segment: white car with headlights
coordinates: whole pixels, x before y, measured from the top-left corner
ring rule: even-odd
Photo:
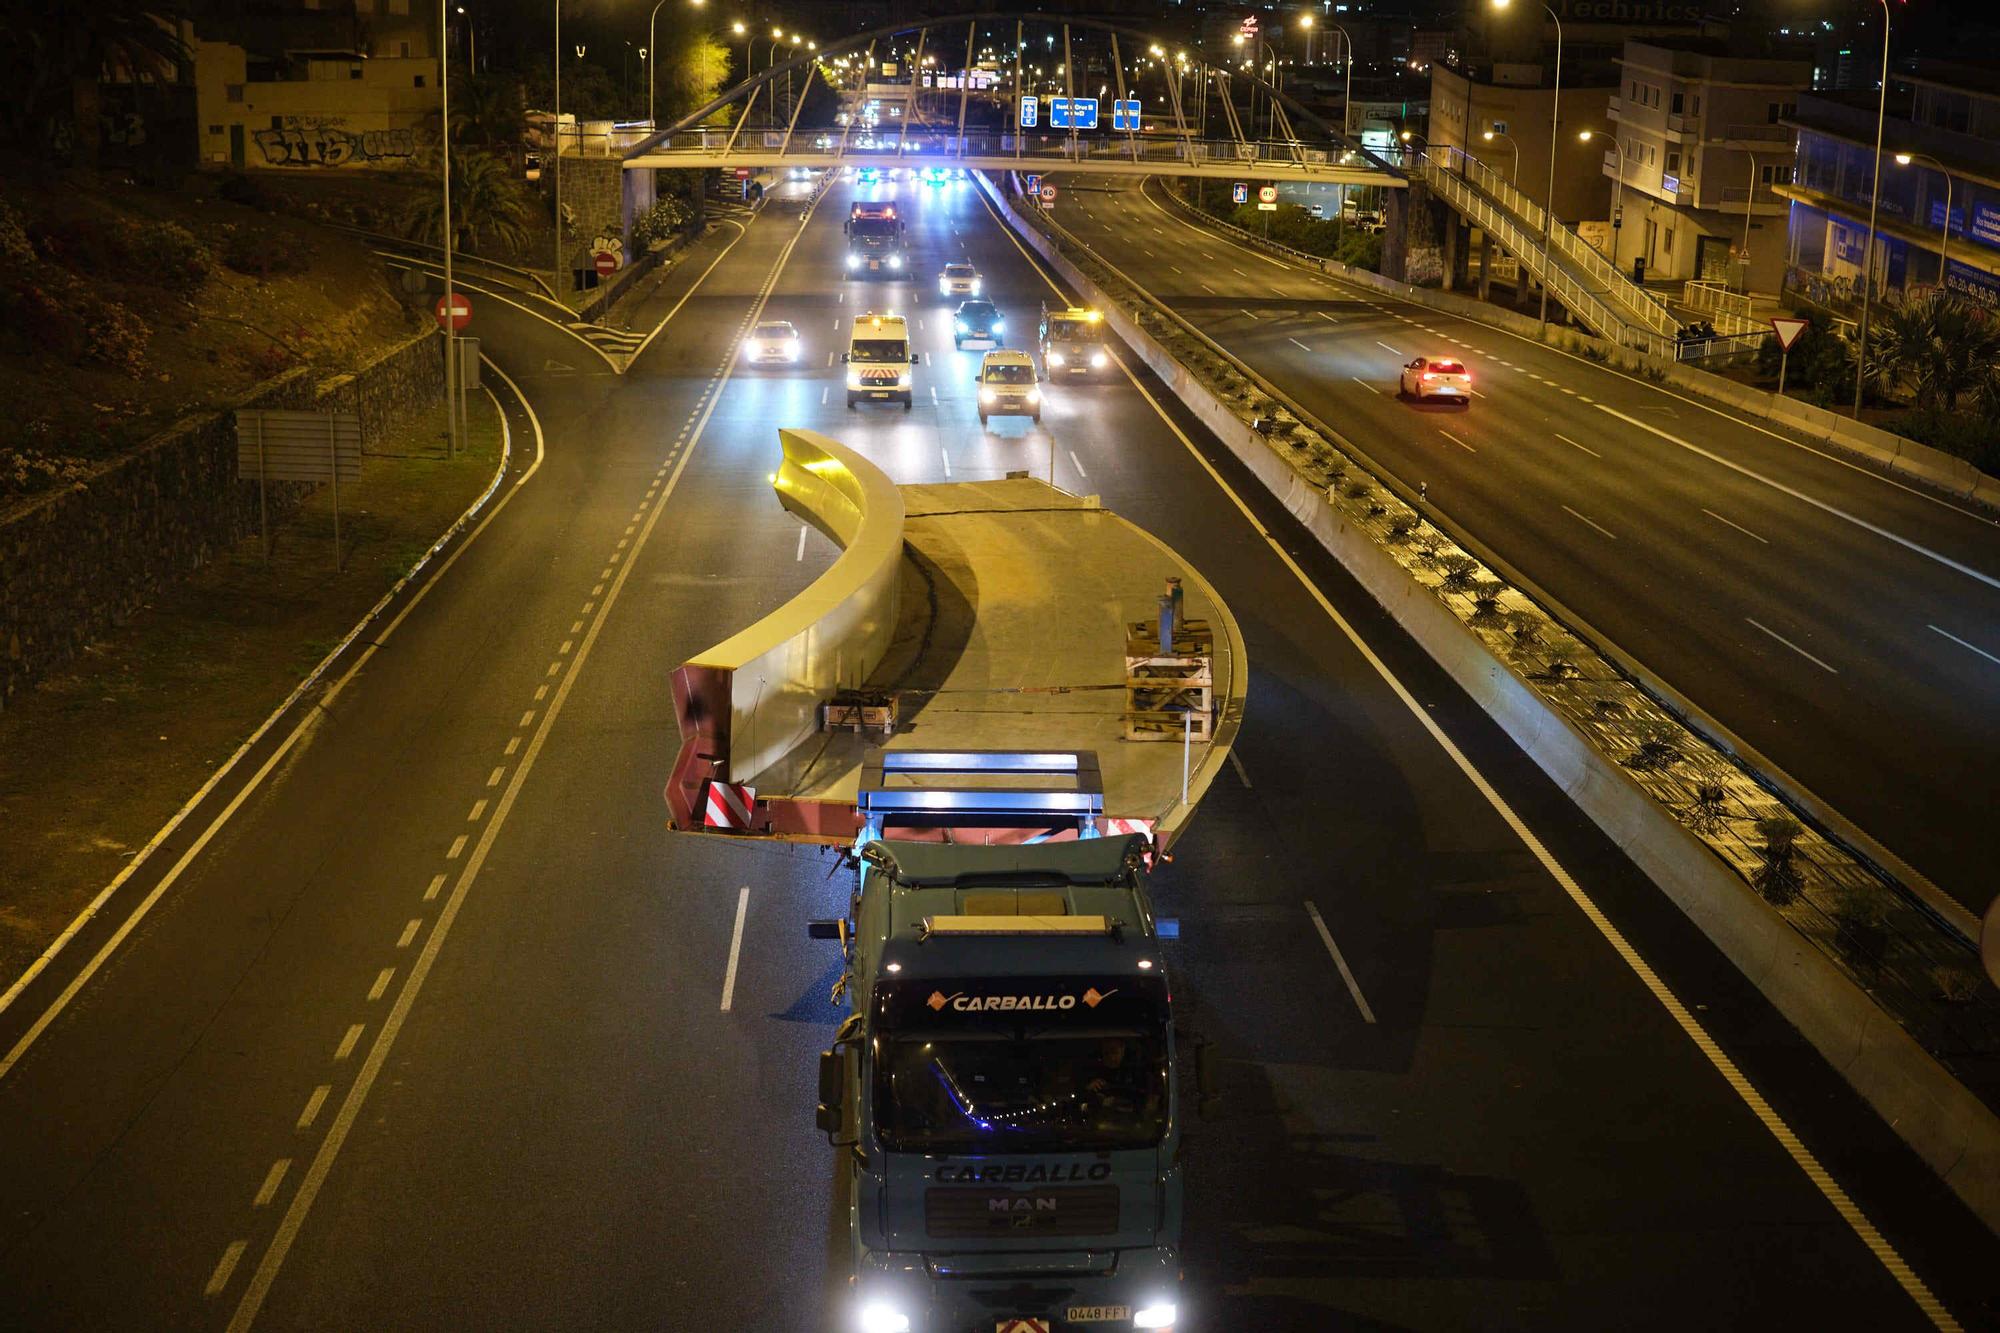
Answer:
[[[791,323],[783,321],[763,321],[756,324],[744,344],[744,352],[747,362],[756,365],[784,365],[795,364],[800,360],[802,345],[798,331]]]
[[[1042,398],[1036,366],[1026,352],[1001,348],[984,354],[977,378],[979,420],[984,426],[992,415],[1026,415],[1039,424]]]
[[[938,281],[940,296],[947,298],[968,298],[980,295],[983,287],[983,280],[977,269],[970,263],[959,262],[947,264],[940,274]]]

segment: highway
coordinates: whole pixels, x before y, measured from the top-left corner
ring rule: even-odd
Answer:
[[[713,232],[648,301],[657,333],[619,376],[566,331],[496,300],[479,306],[518,455],[502,506],[336,668],[335,682],[220,790],[155,869],[136,877],[0,1021],[0,1326],[41,1329],[845,1329],[833,1152],[812,1127],[816,1053],[833,1035],[835,954],[804,927],[843,906],[850,881],[817,851],[668,832],[660,793],[676,742],[668,670],[801,590],[835,554],[776,505],[767,482],[781,424],[827,431],[910,483],[1048,467],[1195,560],[1242,621],[1253,675],[1238,751],[1157,882],[1163,909],[1184,919],[1175,997],[1222,1049],[1224,1108],[1189,1139],[1186,1329],[1991,1326],[1999,1246],[1668,903],[1144,374],[1049,387],[1044,422],[976,423],[972,351],[954,352],[935,272],[969,256],[1023,339],[1052,288],[969,188],[894,187],[913,223],[911,279],[869,286],[842,277],[843,183],[804,225],[775,209]],[[916,408],[843,407],[839,358],[850,321],[870,307],[909,313],[923,352]],[[806,338],[797,370],[740,368],[735,341],[754,318],[791,320]]]
[[[1991,516],[1881,476],[1646,381],[1507,333],[1341,281],[1195,227],[1136,185],[1078,181],[1063,188],[1055,216],[1114,265],[1346,436],[1445,517],[1979,916],[1995,893],[1989,854],[1975,830],[2000,796],[1992,756],[2000,750],[2000,529]],[[1462,357],[1479,396],[1468,407],[1398,401],[1398,368],[1418,355]]]

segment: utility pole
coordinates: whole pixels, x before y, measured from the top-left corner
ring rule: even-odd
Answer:
[[[449,110],[449,47],[445,39],[448,34],[448,0],[439,0],[440,38],[441,149],[443,206],[443,260],[445,301],[444,336],[448,458],[457,456],[462,443],[462,425],[460,421],[457,386],[459,371],[456,332],[456,296],[453,281],[453,221],[451,204]]]

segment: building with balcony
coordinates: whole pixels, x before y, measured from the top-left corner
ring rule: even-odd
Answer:
[[[1879,292],[1892,300],[1938,284],[1990,304],[2000,305],[2000,65],[1920,61],[1891,77],[1883,128],[1880,191],[1872,253],[1867,230],[1875,175],[1876,98],[1873,93],[1802,95],[1787,122],[1798,133],[1793,179],[1776,187],[1789,201],[1787,282],[1796,292],[1837,308],[1856,292],[1865,267]]]
[[[1610,227],[1594,229],[1620,268],[1632,272],[1642,260],[1647,278],[1699,279],[1724,283],[1737,290],[1778,292],[1786,268],[1785,220],[1789,204],[1773,187],[1791,179],[1795,133],[1786,119],[1813,76],[1811,62],[1732,55],[1724,44],[1687,38],[1674,41],[1629,41],[1620,60],[1620,86],[1591,140],[1601,151],[1601,170],[1615,185]]]

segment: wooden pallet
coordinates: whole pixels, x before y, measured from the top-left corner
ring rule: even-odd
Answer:
[[[845,690],[820,706],[820,723],[822,731],[847,730],[858,732],[878,729],[886,734],[895,728],[898,713],[896,696],[889,694],[871,694]]]
[[[1127,741],[1179,742],[1185,735],[1198,742],[1206,742],[1212,735],[1212,717],[1209,711],[1132,710],[1126,712],[1124,719],[1124,736]],[[1192,717],[1192,727],[1187,726]]]
[[[1172,641],[1173,657],[1202,657],[1213,653],[1213,635],[1209,622],[1201,619],[1190,619],[1175,626]],[[1127,622],[1126,658],[1160,656],[1157,621]]]

